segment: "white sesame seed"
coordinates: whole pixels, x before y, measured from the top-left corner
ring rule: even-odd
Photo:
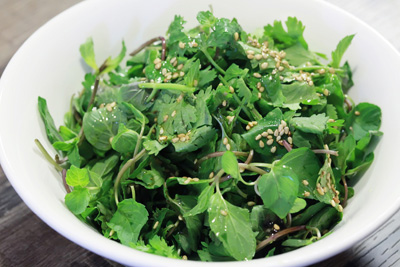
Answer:
[[[228,144],[230,143],[226,144],[226,149],[229,151],[231,148],[230,144]]]
[[[196,48],[197,46],[198,48],[198,45],[194,40],[192,43],[192,47]]]
[[[281,136],[280,135],[276,137],[276,141],[280,141],[281,140]]]
[[[246,127],[246,130],[250,130],[251,128],[248,124]]]
[[[359,111],[355,111],[354,115],[355,114],[357,116],[361,115],[360,114],[360,112]]]
[[[284,77],[283,76],[279,76],[279,78],[282,82],[284,79]]]
[[[153,63],[156,64],[160,63],[161,61],[161,59],[159,58],[155,58],[157,59],[154,59]]]
[[[342,205],[338,205],[338,210],[339,212],[343,212],[343,208]]]
[[[198,83],[198,80],[194,80],[193,82],[193,86],[196,87],[197,87]]]
[[[254,55],[256,53],[252,50],[248,50],[247,49],[246,54],[250,55]]]
[[[175,117],[176,113],[176,110],[175,110],[171,113],[171,117]]]
[[[170,74],[171,75],[167,75],[166,79],[169,80],[173,79],[172,78],[172,75]]]
[[[161,68],[161,63],[157,63],[156,65],[155,63],[155,69],[157,69],[157,70]]]
[[[234,88],[231,86],[229,86],[229,89],[232,94],[235,92]]]
[[[265,54],[262,54],[263,59],[267,59],[269,55],[267,53],[263,53]],[[268,51],[267,50],[267,52],[268,52]]]
[[[291,144],[293,143],[292,137],[289,136],[287,139],[288,143]]]
[[[156,229],[158,227],[159,223],[159,221],[156,221],[154,225],[153,224],[153,229]]]
[[[283,71],[284,69],[284,67],[283,66],[279,66],[278,69],[279,71]]]
[[[159,133],[162,134],[164,133],[164,129],[162,128],[161,127]]]
[[[179,139],[180,138],[176,137],[171,140],[174,144],[175,143],[179,141]]]
[[[287,125],[286,121],[282,120],[281,121],[281,125],[284,127],[288,126]]]
[[[267,138],[269,139],[273,139],[273,136],[272,135],[268,135]]]
[[[271,129],[267,129],[267,133],[269,134],[273,134],[275,132]]]
[[[159,139],[161,141],[163,141],[167,140],[168,137],[166,136],[160,136]]]
[[[287,127],[283,127],[285,128],[283,129],[285,134],[288,134],[289,132],[289,127],[285,126]]]
[[[284,129],[282,129],[279,134],[279,136],[283,136],[285,134]]]
[[[171,64],[174,64],[177,60],[176,56],[175,58],[174,56],[170,61]]]
[[[264,87],[260,87],[259,90],[259,92],[262,92],[260,93],[264,92],[265,88]]]
[[[254,59],[254,55],[250,54],[249,55],[248,53],[247,58],[251,60]]]
[[[256,121],[254,121],[252,122],[254,126],[258,124],[258,122]]]
[[[180,77],[182,77],[186,74],[182,71],[179,73]]]
[[[334,207],[336,207],[336,204],[334,200],[332,199],[330,202],[330,204]]]
[[[230,142],[229,141],[227,137],[226,136],[223,140],[223,144],[226,145]]]
[[[273,228],[278,231],[280,230],[280,226],[276,224],[275,225],[274,223]]]
[[[272,145],[274,141],[273,139],[268,139],[266,143],[268,146]]]
[[[173,72],[172,79],[177,79],[179,77],[179,73],[175,72],[174,74]]]
[[[304,196],[306,197],[310,196],[310,192],[306,191],[305,193],[304,191]]]
[[[179,64],[177,67],[177,70],[181,70],[182,69],[184,65],[183,64]]]
[[[226,210],[222,210],[220,211],[221,215],[225,216],[229,215],[228,214]]]
[[[268,135],[269,134],[265,131],[266,132],[261,133],[262,137],[267,137]]]
[[[330,93],[328,89],[324,89],[323,93],[325,96],[329,96],[329,92]]]
[[[234,36],[235,41],[238,41],[239,39],[239,34],[240,33],[236,32],[235,31]]]
[[[258,92],[258,95],[257,95],[260,100],[262,97],[262,96],[261,92]]]
[[[271,153],[275,153],[277,148],[275,147],[277,146],[273,146],[270,151]]]
[[[325,69],[321,69],[318,71],[320,74],[324,74],[325,73]]]
[[[199,180],[199,178],[193,178],[191,179],[195,182],[198,182]]]
[[[256,54],[255,57],[256,60],[261,60],[262,59],[262,55],[260,54]]]
[[[223,100],[222,105],[223,106],[225,107],[227,105],[227,101],[225,100]]]
[[[260,135],[259,133],[255,138],[256,141],[260,140],[262,137],[261,133]]]
[[[259,142],[259,147],[262,148],[264,147],[264,143],[261,139]]]
[[[253,76],[256,78],[261,78],[261,74],[260,74],[256,72],[252,74],[254,75]]]
[[[263,62],[260,67],[262,68],[260,69],[264,69],[268,68],[268,63],[267,62]]]
[[[214,172],[211,172],[209,175],[209,179],[212,179],[214,176]]]
[[[274,135],[275,137],[279,135],[279,132],[277,128],[274,132]]]
[[[186,141],[186,137],[184,136],[185,137],[181,137],[180,140],[181,142],[185,142]]]
[[[179,42],[179,47],[182,49],[184,49],[186,44],[182,42]]]
[[[188,260],[188,257],[185,255],[183,255],[182,258],[182,260]]]
[[[278,131],[281,132],[282,131],[284,126],[281,124],[278,126]]]
[[[250,201],[246,203],[248,204],[247,205],[250,207],[255,205],[256,203],[254,201]]]
[[[319,188],[318,186],[317,191],[320,195],[324,195],[325,194],[323,189],[320,187]]]
[[[305,184],[305,186],[309,185],[309,182],[307,180],[303,180],[302,182],[304,186]]]

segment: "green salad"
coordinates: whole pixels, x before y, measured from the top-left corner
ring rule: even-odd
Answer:
[[[373,161],[374,137],[380,136],[381,108],[371,103],[354,103],[347,93],[353,84],[351,69],[348,62],[341,64],[341,59],[355,35],[346,36],[336,44],[326,44],[334,49],[330,56],[312,51],[303,36],[305,26],[293,16],[284,23],[277,21],[252,34],[244,31],[236,19],[216,18],[210,10],[197,14],[198,27],[185,30],[183,17],[176,15],[164,36],[154,37],[128,55],[123,41],[121,54],[106,59],[101,65],[96,61],[92,38],[80,46],[81,57],[92,70],[82,80],[83,89],[71,98],[70,109],[65,115],[63,125],[57,129],[44,99],[39,96],[38,105],[48,138],[56,152],[55,157],[46,152],[39,141],[34,140],[46,158],[59,171],[66,190],[65,204],[79,219],[95,228],[106,237],[138,250],[173,258],[207,261],[239,261],[273,256],[305,246],[325,237],[341,219],[347,201],[355,193],[351,186]]]

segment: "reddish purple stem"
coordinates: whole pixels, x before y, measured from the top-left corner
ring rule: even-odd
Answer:
[[[164,61],[166,56],[166,41],[164,37],[160,36],[159,37],[155,37],[151,39],[144,43],[135,50],[129,54],[131,55],[129,56],[134,56],[146,47],[152,44],[157,41],[161,41],[162,49],[162,51],[161,60]]]
[[[63,169],[62,172],[62,176],[63,184],[68,194],[69,193],[71,192],[71,191],[69,187],[66,182],[66,171],[67,173],[66,169]]]

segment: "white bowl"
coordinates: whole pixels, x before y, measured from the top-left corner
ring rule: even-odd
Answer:
[[[62,13],[47,23],[28,39],[11,60],[0,81],[0,118],[2,125],[0,132],[0,157],[2,166],[8,178],[25,203],[46,223],[61,234],[76,243],[100,255],[126,265],[147,266],[265,266],[291,266],[311,264],[322,260],[349,248],[383,224],[400,207],[400,179],[397,168],[400,161],[399,142],[400,92],[397,78],[400,73],[400,54],[374,30],[348,13],[322,1],[244,1],[235,0],[213,1],[193,1],[173,0],[169,1],[87,0]],[[65,192],[59,174],[44,159],[32,141],[36,138],[42,140],[49,152],[53,150],[46,140],[45,132],[37,110],[37,96],[46,98],[57,126],[63,122],[63,115],[68,109],[71,95],[80,90],[83,76],[86,71],[79,54],[79,45],[92,35],[97,59],[100,63],[108,56],[118,54],[123,38],[129,50],[134,50],[138,45],[152,37],[164,34],[175,13],[181,14],[194,26],[197,11],[209,9],[210,2],[217,16],[236,17],[245,30],[251,31],[276,19],[284,20],[289,16],[295,16],[306,25],[305,36],[312,50],[329,54],[344,35],[357,34],[345,56],[354,70],[355,85],[349,93],[356,102],[367,101],[380,105],[383,112],[382,130],[384,134],[377,147],[374,162],[364,177],[355,187],[355,197],[351,199],[344,213],[343,221],[335,228],[333,234],[311,245],[292,252],[265,259],[259,259],[248,262],[213,263],[189,262],[161,257],[137,251],[105,238],[94,230],[77,219],[64,205]]]

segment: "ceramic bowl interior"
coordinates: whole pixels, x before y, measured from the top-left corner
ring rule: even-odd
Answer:
[[[0,81],[0,120],[2,124],[0,131],[0,157],[2,166],[8,178],[18,193],[30,208],[51,227],[74,242],[100,255],[126,265],[143,266],[245,266],[288,266],[305,265],[317,262],[349,248],[383,224],[400,207],[400,196],[398,192],[400,181],[397,166],[400,162],[399,141],[400,90],[396,79],[400,72],[400,57],[397,51],[375,31],[351,15],[322,1],[298,1],[294,0],[274,1],[241,1],[237,0],[209,1],[194,1],[172,0],[159,1],[107,0],[87,0],[62,13],[47,23],[28,39],[11,60]],[[345,56],[354,71],[355,85],[349,93],[356,102],[369,101],[382,107],[383,117],[382,129],[384,135],[377,146],[373,165],[355,187],[355,197],[351,199],[344,213],[343,221],[336,227],[331,235],[311,245],[286,254],[248,262],[226,263],[209,263],[191,262],[169,259],[133,250],[118,243],[107,239],[77,219],[64,205],[65,192],[58,173],[46,162],[33,143],[35,138],[40,139],[48,151],[53,150],[46,140],[45,132],[37,110],[37,96],[45,97],[57,126],[63,123],[63,115],[68,109],[71,95],[79,91],[84,74],[88,70],[79,55],[79,47],[89,36],[93,36],[97,61],[102,62],[107,56],[118,54],[123,38],[129,50],[133,50],[146,40],[165,33],[175,14],[184,15],[190,27],[196,24],[195,17],[198,11],[209,9],[210,3],[216,16],[236,17],[246,31],[252,31],[276,20],[284,20],[289,16],[295,16],[306,25],[305,37],[311,49],[329,55],[340,39],[346,35],[357,33]]]

